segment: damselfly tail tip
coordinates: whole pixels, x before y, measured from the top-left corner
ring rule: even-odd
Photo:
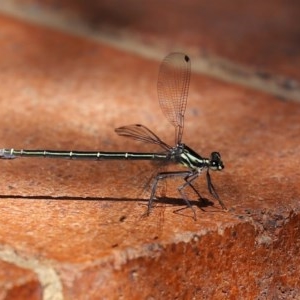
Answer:
[[[15,158],[15,157],[12,152],[13,152],[13,149],[6,149],[2,148],[4,149],[0,149],[0,159],[11,159]]]

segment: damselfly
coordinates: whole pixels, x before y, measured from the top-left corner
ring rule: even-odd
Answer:
[[[186,205],[191,208],[196,220],[196,213],[194,209],[191,205],[184,191],[188,185],[202,200],[201,195],[193,185],[193,181],[205,170],[208,189],[211,195],[217,199],[223,209],[227,209],[219,197],[212,183],[209,171],[218,171],[223,170],[224,166],[219,152],[212,152],[209,158],[205,158],[201,156],[182,142],[182,138],[184,126],[184,115],[186,107],[190,80],[191,68],[190,58],[186,55],[182,53],[170,53],[163,61],[160,67],[157,86],[159,104],[168,121],[175,127],[175,146],[172,147],[163,141],[154,133],[146,127],[140,124],[136,124],[125,126],[115,129],[117,135],[128,137],[146,143],[155,144],[161,147],[164,151],[155,153],[123,152],[105,152],[99,151],[95,152],[73,151],[33,150],[0,149],[0,158],[5,159],[13,159],[19,157],[36,157],[59,158],[74,159],[97,160],[150,160],[180,164],[188,169],[184,171],[161,172],[156,175],[152,184],[151,194],[148,203],[147,215],[150,213],[159,181],[169,178],[182,177],[185,182],[177,188]]]

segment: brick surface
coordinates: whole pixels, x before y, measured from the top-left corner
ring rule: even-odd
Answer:
[[[52,12],[54,17],[62,14],[66,20],[77,26],[82,23],[91,28],[119,38],[128,37],[135,37],[143,43],[165,49],[166,53],[169,49],[188,49],[196,55],[202,55],[207,57],[214,55],[228,59],[233,62],[244,64],[256,71],[258,76],[266,78],[276,75],[283,75],[291,80],[284,83],[287,89],[295,88],[300,79],[299,33],[300,2],[296,0],[286,2],[278,0],[266,1],[245,1],[234,0],[229,3],[225,1],[197,1],[191,0],[180,3],[171,0],[163,1],[145,1],[129,0],[123,1],[121,6],[118,1],[103,1],[91,0],[87,1],[57,0],[40,1],[36,0],[9,0],[30,14],[38,14],[44,11]],[[244,76],[241,72],[238,76]]]
[[[0,244],[14,248],[21,256],[33,258],[55,269],[63,285],[65,299],[84,298],[92,299],[121,297],[135,299],[150,297],[157,298],[252,298],[265,296],[282,299],[299,294],[299,252],[300,243],[299,218],[300,172],[296,166],[299,161],[299,122],[300,106],[248,89],[193,74],[186,117],[184,141],[205,156],[215,150],[220,151],[225,163],[224,173],[212,174],[214,183],[229,211],[224,213],[215,201],[204,208],[191,193],[193,204],[197,212],[197,221],[193,220],[191,211],[187,209],[175,211],[185,206],[176,191],[177,181],[170,181],[161,193],[168,195],[160,200],[149,217],[141,217],[146,208],[148,194],[142,192],[145,181],[155,167],[145,163],[117,162],[84,162],[38,159],[1,160],[0,185],[0,223]],[[1,147],[122,151],[149,151],[148,146],[117,137],[112,130],[116,127],[133,123],[144,123],[170,144],[173,140],[173,130],[164,118],[157,103],[156,86],[158,63],[99,44],[1,16],[0,21],[1,71],[0,112],[1,126],[0,135]],[[209,201],[204,178],[199,178],[198,188]]]
[[[36,275],[32,272],[15,266],[15,265],[1,261],[0,262],[0,300],[17,300],[26,299],[35,300],[42,299],[42,289]]]

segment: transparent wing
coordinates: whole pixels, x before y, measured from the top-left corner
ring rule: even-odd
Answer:
[[[176,145],[181,142],[184,126],[184,115],[186,107],[189,87],[191,69],[191,65],[189,57],[182,53],[170,53],[163,61],[160,67],[157,86],[159,103],[163,112],[168,120],[175,128],[175,143]]]
[[[146,143],[156,144],[162,147],[162,148],[166,150],[170,150],[171,148],[170,146],[165,143],[155,134],[149,129],[146,127],[140,124],[132,124],[134,125],[123,126],[115,129],[115,131],[118,135],[127,137]]]

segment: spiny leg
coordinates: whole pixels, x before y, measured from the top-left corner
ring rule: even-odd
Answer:
[[[203,199],[203,198],[199,192],[194,186],[192,183],[192,181],[193,181],[201,174],[198,171],[196,172],[192,172],[194,173],[190,174],[186,177],[184,179],[186,182],[193,190],[202,201]]]
[[[225,205],[221,199],[219,197],[214,186],[213,186],[211,178],[208,169],[206,174],[208,189],[210,193],[214,198],[218,200],[219,203],[224,210],[228,210],[227,209]]]
[[[199,172],[197,171],[193,171],[195,172],[190,173],[192,172],[188,173],[188,174],[184,179],[186,182],[178,188],[178,190],[181,195],[187,204],[192,210],[194,215],[194,220],[196,220],[196,213],[194,209],[191,205],[186,196],[183,190],[184,190],[185,187],[190,186],[193,190],[200,198],[201,199],[203,199],[199,192],[197,190],[192,184],[192,181],[199,177]]]
[[[152,206],[153,200],[154,200],[158,182],[167,178],[178,177],[178,176],[187,178],[192,173],[188,171],[185,172],[166,172],[158,173],[154,180],[152,187],[150,198],[148,202],[147,216],[148,214],[149,216]],[[195,217],[195,212],[190,203],[184,194],[180,191],[179,191],[183,199],[186,203],[192,210],[194,213],[194,219]]]

